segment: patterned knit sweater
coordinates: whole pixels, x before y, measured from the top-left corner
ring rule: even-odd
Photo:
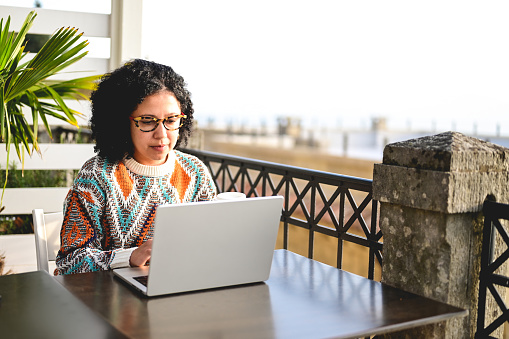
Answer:
[[[189,202],[215,199],[216,189],[206,166],[196,157],[178,151],[170,152],[167,162],[160,166],[147,166],[139,164],[133,159],[127,159],[121,162],[111,162],[98,156],[91,158],[83,165],[66,198],[64,205],[64,219],[61,232],[61,247],[57,257],[55,275],[95,271],[129,266],[130,253],[153,235],[153,224],[156,207],[161,204]]]

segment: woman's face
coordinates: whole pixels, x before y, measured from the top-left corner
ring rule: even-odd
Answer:
[[[167,130],[161,121],[153,131],[147,132],[141,131],[136,125],[135,121],[131,121],[131,136],[134,147],[134,159],[141,164],[146,165],[160,165],[165,162],[170,151],[174,150],[178,137],[178,130]],[[131,115],[133,118],[142,117],[148,117],[162,119],[181,114],[180,106],[178,101],[173,93],[165,90],[146,97],[143,101]]]

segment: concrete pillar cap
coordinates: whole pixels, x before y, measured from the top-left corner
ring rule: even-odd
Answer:
[[[385,147],[383,154],[383,163],[387,165],[400,166],[419,169],[448,172],[495,171],[507,171],[509,168],[509,149],[498,145],[475,138],[466,136],[460,133],[448,131],[444,133],[390,144]]]
[[[498,145],[464,135],[457,132],[447,132],[441,134],[419,138],[387,145],[384,150],[383,164],[375,164],[373,178],[373,195],[376,200],[426,210],[449,213],[479,212],[482,208],[482,204],[488,195],[493,195],[498,201],[507,202],[507,186],[509,182],[509,149]]]

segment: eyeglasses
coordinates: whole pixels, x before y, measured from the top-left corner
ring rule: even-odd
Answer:
[[[159,119],[152,117],[143,116],[139,117],[129,117],[142,132],[150,132],[155,130],[158,126],[161,121],[163,122],[163,125],[167,130],[172,131],[178,130],[183,124],[182,120],[188,117],[182,114],[180,115],[176,115],[168,117],[163,119]]]

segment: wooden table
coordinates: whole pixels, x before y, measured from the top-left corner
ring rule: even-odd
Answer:
[[[103,317],[118,330],[133,338],[321,338],[329,337],[342,338],[360,337],[400,330],[467,315],[467,311],[403,291],[320,263],[285,250],[276,250],[274,256],[270,279],[264,283],[151,298],[143,297],[113,276],[112,271],[61,276],[54,278],[96,313]]]
[[[54,277],[43,271],[32,272],[0,276],[0,338],[27,339],[57,339],[80,338],[84,339],[99,338],[125,338],[127,337],[98,315],[94,313],[62,286],[55,281]]]

